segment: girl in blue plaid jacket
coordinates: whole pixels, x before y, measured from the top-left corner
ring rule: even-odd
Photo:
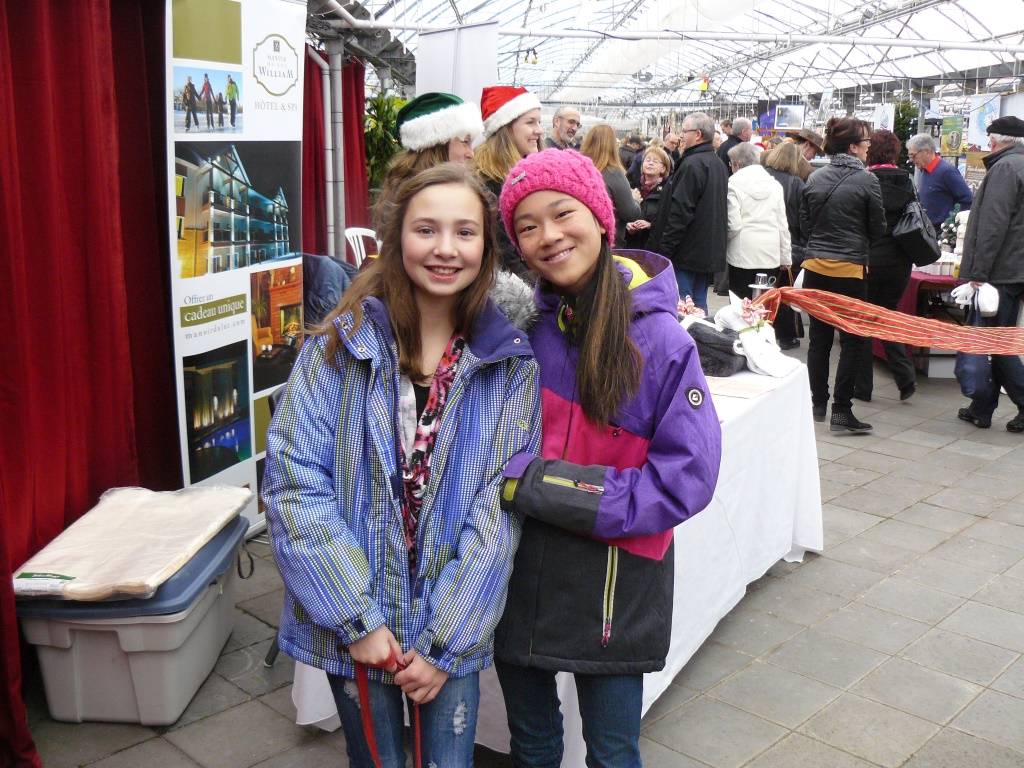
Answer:
[[[498,263],[492,198],[473,173],[460,166],[445,164],[412,176],[377,206],[378,232],[383,234],[380,255],[357,276],[337,309],[303,346],[268,432],[266,468],[262,489],[275,557],[286,587],[279,646],[293,658],[326,671],[337,703],[352,767],[373,766],[361,720],[363,703],[354,682],[357,663],[369,667],[369,705],[382,766],[405,766],[402,696],[420,705],[424,765],[471,766],[479,694],[478,673],[492,663],[494,629],[501,616],[522,520],[499,508],[499,488],[507,459],[522,451],[537,452],[540,434],[538,369],[525,334],[513,327],[488,296]]]

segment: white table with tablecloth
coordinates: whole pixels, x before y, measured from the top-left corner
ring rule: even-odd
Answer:
[[[675,535],[675,585],[672,640],[664,671],[644,675],[644,712],[660,696],[717,625],[744,596],[746,587],[781,559],[800,560],[806,550],[822,551],[823,531],[817,456],[806,367],[802,365],[782,380],[743,372],[727,379],[708,381],[723,431],[723,456],[718,485],[709,507],[677,527]],[[298,710],[297,722],[332,729],[339,725],[325,674],[300,664],[296,670],[293,698]],[[492,668],[481,674],[481,701],[476,742],[507,753],[509,738],[499,684]],[[562,766],[575,768],[584,764],[585,751],[573,677],[562,673],[557,677],[565,728],[565,753]]]

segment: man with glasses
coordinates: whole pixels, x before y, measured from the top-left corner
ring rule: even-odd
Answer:
[[[677,165],[681,158],[680,137],[674,133],[670,133],[665,137],[664,146],[667,152],[668,152],[673,163],[673,168]]]
[[[714,121],[705,113],[692,113],[684,119],[680,133],[683,151],[680,161],[663,191],[648,248],[672,260],[681,298],[691,297],[695,305],[707,311],[707,294],[715,272],[724,272],[726,265],[728,207],[728,174],[717,158],[711,142],[715,131]]]
[[[552,135],[545,139],[545,148],[565,149],[570,145],[578,130],[582,127],[580,114],[575,108],[568,106],[563,106],[558,108],[554,115]]]
[[[974,200],[973,194],[958,170],[938,156],[935,139],[927,134],[917,134],[907,141],[908,157],[920,172],[918,176],[918,193],[926,213],[938,232],[956,203],[960,203],[961,210],[969,210]]]

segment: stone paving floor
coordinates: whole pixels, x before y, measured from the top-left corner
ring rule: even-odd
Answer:
[[[642,750],[646,768],[870,768],[1021,768],[1024,760],[1024,436],[1006,433],[1004,425],[1016,410],[1006,401],[987,431],[957,420],[956,411],[964,402],[953,379],[920,379],[917,396],[902,404],[886,368],[876,363],[875,400],[854,405],[857,417],[875,424],[871,435],[834,435],[825,424],[816,425],[825,530],[825,551],[798,564],[779,563],[749,588],[746,597],[723,621],[644,719]],[[46,767],[131,768],[345,767],[344,737],[294,725],[291,695],[292,662],[282,654],[271,670],[261,664],[277,625],[282,589],[267,546],[252,542],[250,549],[260,557],[254,578],[241,583],[234,633],[212,674],[178,722],[164,729],[134,725],[57,723],[48,717],[38,678],[27,682],[31,729]],[[509,758],[480,748],[476,760],[479,768],[509,768]]]

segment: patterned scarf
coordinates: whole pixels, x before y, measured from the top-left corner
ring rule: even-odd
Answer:
[[[424,495],[430,479],[430,464],[444,408],[455,379],[456,367],[466,344],[465,338],[457,332],[452,336],[435,372],[430,387],[426,404],[417,426],[410,456],[407,461],[404,451],[400,451],[404,484],[404,502],[402,506],[403,520],[408,550],[410,574],[415,574],[417,562],[417,528]]]
[[[646,199],[650,193],[660,186],[663,182],[663,178],[660,176],[651,183],[644,179],[642,181],[640,190],[642,199]]]

